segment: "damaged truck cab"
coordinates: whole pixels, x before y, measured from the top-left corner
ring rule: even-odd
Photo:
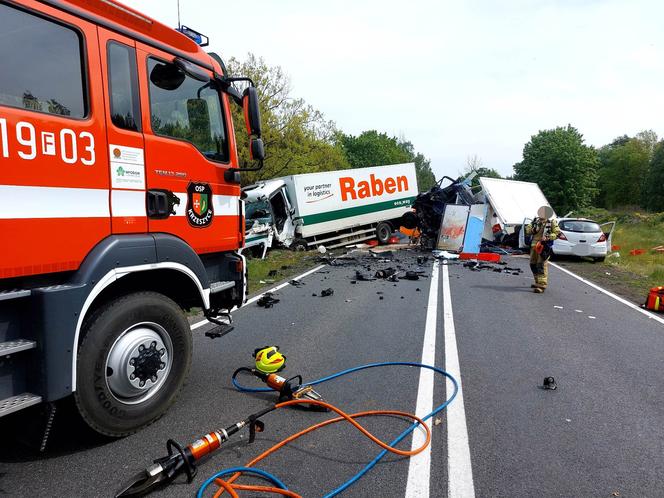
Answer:
[[[157,419],[174,401],[191,365],[192,339],[185,311],[199,306],[211,321],[219,322],[233,307],[242,305],[246,295],[246,266],[240,251],[245,238],[237,153],[229,104],[233,101],[244,106],[254,159],[262,160],[257,94],[252,83],[242,94],[234,87],[219,56],[207,53],[192,39],[112,0],[0,0],[0,233],[3,241],[0,259],[0,417],[42,402],[52,402],[73,395],[82,418],[97,432],[111,436],[126,436]]]

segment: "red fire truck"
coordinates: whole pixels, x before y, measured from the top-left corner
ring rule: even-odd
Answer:
[[[186,30],[173,30],[113,0],[0,0],[0,417],[38,403],[50,403],[71,395],[83,419],[98,433],[119,437],[136,431],[161,416],[174,401],[191,365],[192,337],[184,311],[199,306],[209,320],[223,326],[231,308],[243,305],[246,293],[246,266],[238,251],[244,244],[243,204],[240,198],[240,172],[230,109],[231,102],[243,106],[252,157],[261,164],[264,156],[256,89],[248,78],[230,78],[219,55],[205,52]],[[243,93],[234,86],[237,80],[247,81]]]

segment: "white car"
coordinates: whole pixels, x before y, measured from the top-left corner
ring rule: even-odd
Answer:
[[[591,257],[597,261],[603,261],[611,249],[611,241],[613,229],[615,226],[615,222],[610,222],[600,225],[594,221],[583,218],[559,218],[558,222],[561,232],[558,238],[554,241],[553,252],[556,255],[563,255],[583,257]]]

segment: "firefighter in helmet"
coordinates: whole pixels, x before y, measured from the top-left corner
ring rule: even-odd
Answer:
[[[529,224],[525,228],[525,234],[532,236],[530,256],[530,267],[534,277],[535,283],[531,285],[535,293],[543,293],[547,286],[548,280],[548,272],[547,263],[552,253],[553,241],[560,235],[560,229],[556,220],[552,218],[554,213],[550,206],[543,206],[538,209],[536,218]]]

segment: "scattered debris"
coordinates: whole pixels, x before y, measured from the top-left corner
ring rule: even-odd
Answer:
[[[664,253],[664,245],[660,245],[651,249],[651,251],[659,253]]]
[[[417,272],[413,271],[407,271],[404,278],[408,280],[419,280],[419,275]]]
[[[440,418],[435,418],[434,421],[434,425],[436,426],[441,424],[442,423],[442,419]]]
[[[267,292],[257,301],[257,305],[261,307],[267,308],[271,308],[275,304],[279,302],[280,302],[280,300],[273,297],[273,295],[271,292]]]
[[[391,276],[396,274],[396,269],[391,267],[388,268],[379,270],[375,273],[375,277],[378,278],[387,278]]]
[[[416,288],[416,292],[420,292],[422,290],[420,288]]]
[[[384,300],[384,296],[379,296],[379,300]]]
[[[376,280],[375,278],[363,273],[358,270],[356,270],[356,280],[359,281],[371,281]]]
[[[643,249],[633,249],[632,251],[631,249],[629,253],[631,256],[635,256],[644,254],[646,251]]]
[[[276,276],[278,272],[278,270],[274,269],[275,270],[271,270],[268,272],[268,276],[271,277]]]
[[[355,284],[358,282],[355,280],[351,280],[350,282],[351,284]]]
[[[292,280],[289,282],[292,286],[299,287],[305,285],[306,285],[304,281],[300,280]]]
[[[575,309],[575,312],[579,313],[583,313],[583,311],[578,309]]]
[[[224,326],[218,326],[204,333],[204,335],[212,339],[222,337],[235,329],[232,325],[228,325],[224,324]]]
[[[596,317],[594,316],[589,315],[588,318],[591,319],[596,319]]]
[[[352,300],[350,299],[345,299],[345,302],[348,303],[352,302]]]
[[[282,265],[280,269],[283,270],[287,270],[292,268],[292,266],[288,265]]]
[[[320,296],[322,297],[326,297],[331,296],[334,294],[334,290],[331,288],[329,288],[322,291],[321,290]]]
[[[542,388],[546,390],[553,390],[557,389],[557,385],[554,378],[552,377],[545,377],[543,381],[543,383]]]
[[[314,292],[313,294],[312,292],[312,297],[318,297],[318,295]]]
[[[563,309],[563,306],[554,305],[554,308],[559,309]]]
[[[385,279],[391,282],[398,282],[399,280],[397,274],[394,274],[390,276]]]

